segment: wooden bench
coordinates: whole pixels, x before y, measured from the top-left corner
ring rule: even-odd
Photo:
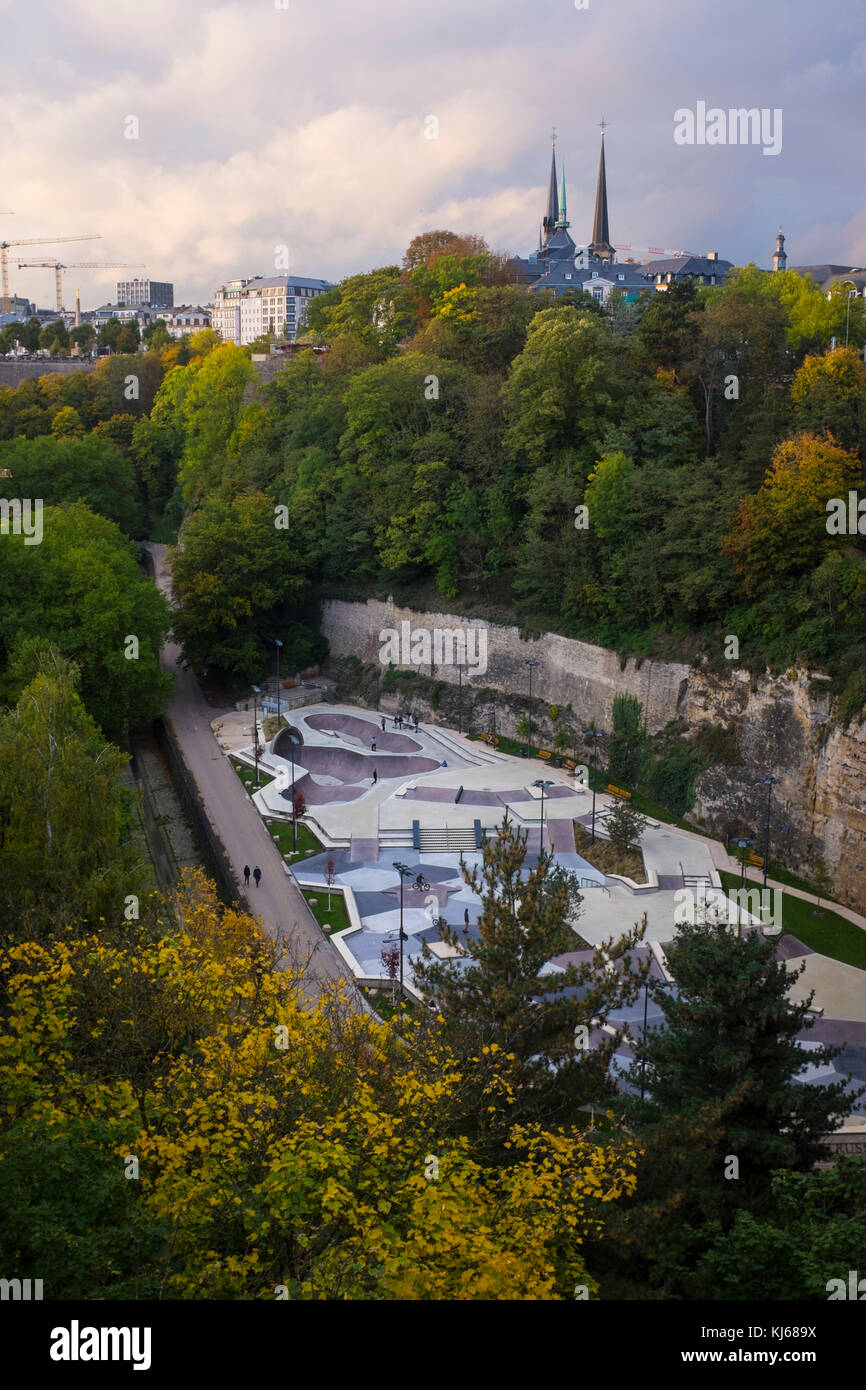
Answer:
[[[574,771],[576,768],[576,763],[568,759],[564,759],[564,767],[570,771]]]
[[[749,865],[759,868],[763,868],[764,862],[763,856],[750,852],[748,858]]]
[[[538,757],[544,760],[551,760],[552,755],[549,751],[545,750],[539,750]]]
[[[621,799],[631,799],[632,793],[629,791],[618,787],[612,784],[608,784],[606,788],[606,792]]]

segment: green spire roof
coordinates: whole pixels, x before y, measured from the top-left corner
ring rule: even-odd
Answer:
[[[566,189],[564,167],[562,167],[559,199],[559,215],[556,224],[557,228],[568,228],[570,224],[567,219],[566,200]]]

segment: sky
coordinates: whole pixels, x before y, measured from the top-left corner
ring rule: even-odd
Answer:
[[[858,0],[571,0],[202,0],[0,0],[0,239],[100,234],[102,240],[10,250],[11,291],[53,305],[52,270],[18,270],[15,258],[140,262],[130,270],[69,270],[64,281],[67,308],[79,285],[85,309],[113,299],[116,279],[136,275],[174,282],[176,302],[204,303],[230,277],[273,274],[284,245],[294,274],[332,280],[397,262],[414,234],[437,227],[483,235],[494,249],[528,254],[535,246],[546,197],[552,128],[565,169],[571,233],[578,245],[591,237],[601,118],[605,117],[611,240],[615,243],[704,252],[769,267],[779,224],[784,225],[790,265],[821,262],[866,266],[866,6]],[[676,143],[674,113],[701,103],[724,110],[743,106],[782,112],[782,149],[767,156],[760,145]]]

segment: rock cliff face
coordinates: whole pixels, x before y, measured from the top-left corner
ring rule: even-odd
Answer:
[[[463,682],[478,693],[488,688],[503,693],[497,728],[510,734],[528,693],[528,657],[540,662],[533,670],[533,707],[543,729],[545,707],[571,705],[577,724],[611,729],[613,697],[624,692],[636,696],[644,707],[648,733],[656,733],[677,718],[693,729],[706,722],[735,729],[741,761],[738,765],[712,767],[699,779],[697,801],[691,817],[718,834],[735,825],[757,834],[759,852],[763,844],[768,789],[758,780],[766,775],[779,778],[771,799],[771,854],[806,876],[816,854],[823,855],[832,877],[834,897],[866,912],[866,723],[851,723],[846,730],[833,723],[829,698],[806,671],[756,679],[737,667],[721,674],[679,663],[623,658],[608,649],[553,634],[525,640],[516,627],[489,625],[448,613],[422,613],[371,599],[365,603],[327,602],[323,611],[323,630],[335,657],[353,656],[377,666],[388,634],[408,622],[411,632],[487,628],[486,670],[464,669]],[[457,685],[458,676],[455,664],[420,666],[420,672]]]

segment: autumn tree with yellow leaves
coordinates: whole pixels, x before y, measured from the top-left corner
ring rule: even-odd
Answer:
[[[583,1255],[583,1243],[603,1235],[606,1205],[634,1190],[636,1151],[611,1122],[605,1132],[515,1124],[508,1135],[508,1161],[491,1165],[455,1127],[461,1087],[474,1084],[470,1063],[456,1059],[440,1028],[392,1027],[358,1011],[348,993],[330,992],[311,1008],[309,984],[247,914],[220,905],[212,885],[196,874],[186,877],[172,906],[151,902],[126,941],[102,936],[15,944],[0,960],[0,1204],[9,1215],[0,1232],[0,1261],[24,1276],[47,1277],[45,1297],[478,1299],[594,1297],[596,1287]],[[499,1105],[513,1079],[491,1045],[483,1080]]]

